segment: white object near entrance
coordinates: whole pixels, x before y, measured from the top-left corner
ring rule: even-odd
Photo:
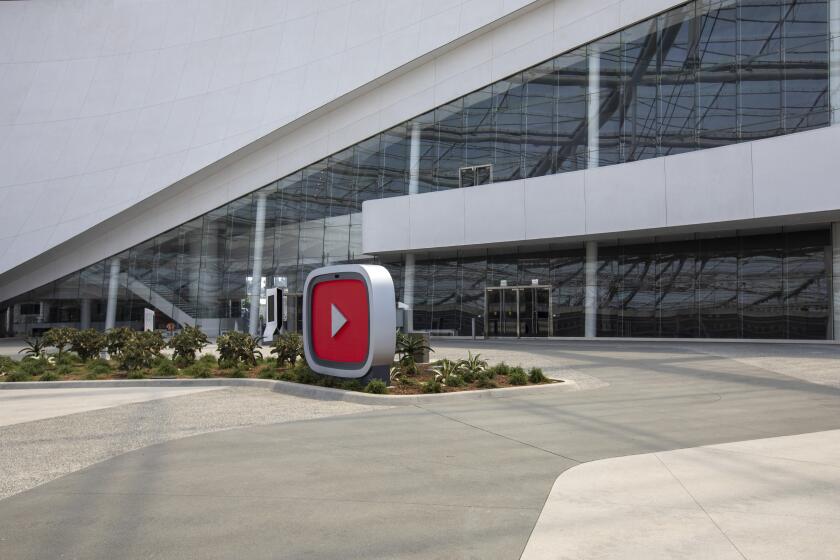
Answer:
[[[154,331],[154,322],[155,314],[154,310],[146,308],[144,311],[144,331]]]

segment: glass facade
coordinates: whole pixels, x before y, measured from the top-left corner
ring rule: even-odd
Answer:
[[[196,321],[210,332],[247,329],[252,291],[276,284],[298,293],[309,270],[328,263],[376,261],[361,252],[361,204],[366,200],[408,194],[415,165],[417,193],[552,174],[679,153],[812,129],[829,125],[829,20],[826,0],[699,0],[690,2],[496,82],[356,144],[108,259],[0,305],[0,334],[33,332],[58,324],[104,327],[112,271],[116,271],[116,324],[142,325],[144,307],[157,309],[160,323]],[[604,336],[679,336],[773,338],[826,338],[830,267],[825,265],[827,239],[825,230],[600,248],[598,334]],[[506,252],[441,256],[416,262],[414,288],[415,328],[470,334],[474,317],[480,334],[484,333],[486,287],[539,283],[550,287],[551,335],[581,336],[583,327],[583,250],[569,248],[526,254]],[[261,278],[253,279],[257,207],[264,200],[265,209]],[[402,263],[389,265],[400,289]],[[6,308],[14,312],[3,321]]]

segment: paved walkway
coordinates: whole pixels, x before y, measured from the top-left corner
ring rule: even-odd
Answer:
[[[243,428],[169,441],[127,453],[0,501],[0,557],[5,559],[54,557],[121,558],[334,558],[339,559],[436,558],[516,559],[521,555],[557,477],[573,466],[598,460],[748,440],[840,429],[840,390],[791,377],[761,366],[676,344],[592,342],[513,343],[469,344],[470,348],[512,356],[517,352],[530,352],[535,364],[567,367],[600,383],[591,390],[558,393],[516,394],[500,398],[476,400],[449,398],[439,403],[381,409],[351,415]],[[440,354],[467,352],[463,342],[436,343]],[[220,394],[210,393],[153,402],[165,403]],[[809,346],[791,346],[802,354]],[[719,492],[733,491],[722,483]]]
[[[558,477],[523,555],[523,560],[592,559],[696,559],[700,560],[837,559],[840,544],[840,429],[809,434],[756,440],[602,460],[576,466]]]
[[[5,391],[0,391],[0,426],[4,426],[129,404],[179,396],[220,389],[216,387],[127,387],[125,388],[85,389],[81,388],[67,389],[48,389]]]

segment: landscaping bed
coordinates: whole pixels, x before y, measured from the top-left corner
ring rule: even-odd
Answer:
[[[418,363],[417,358],[433,351],[417,336],[399,334],[397,340],[397,358],[390,371],[390,387],[377,379],[364,385],[358,380],[319,375],[310,369],[303,358],[300,337],[293,333],[281,335],[271,346],[272,357],[266,359],[260,351],[259,341],[244,333],[229,333],[216,340],[220,356],[200,353],[207,343],[206,337],[198,329],[188,327],[165,343],[160,333],[142,333],[119,328],[104,334],[89,330],[57,329],[46,334],[44,339],[28,340],[25,358],[18,363],[0,356],[0,382],[144,379],[235,378],[267,379],[377,394],[407,395],[458,392],[559,382],[545,377],[539,368],[526,369],[501,363],[491,366],[477,354],[459,361],[443,360],[430,363]],[[171,358],[161,353],[168,345],[174,352]],[[56,348],[56,352],[48,354],[46,348]]]

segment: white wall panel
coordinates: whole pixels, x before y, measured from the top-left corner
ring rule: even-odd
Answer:
[[[363,250],[367,253],[482,246],[495,243],[538,240],[558,240],[644,232],[669,233],[690,226],[729,228],[745,227],[757,219],[795,215],[799,223],[819,223],[840,215],[840,158],[831,157],[840,142],[840,126],[764,140],[619,165],[444,192],[403,196],[364,204],[363,221],[366,231],[379,233],[387,229],[387,239],[364,235]],[[459,205],[456,193],[462,193],[465,200],[460,221],[467,225],[462,243],[456,243]],[[415,221],[419,218],[425,223],[445,224],[446,232],[436,236],[420,229]],[[407,204],[410,216],[402,219]],[[387,221],[386,228],[378,222]]]
[[[464,225],[464,244],[474,244],[520,240],[526,237],[525,191],[523,181],[511,181],[496,184],[460,189],[464,194],[464,212],[462,220]]]

